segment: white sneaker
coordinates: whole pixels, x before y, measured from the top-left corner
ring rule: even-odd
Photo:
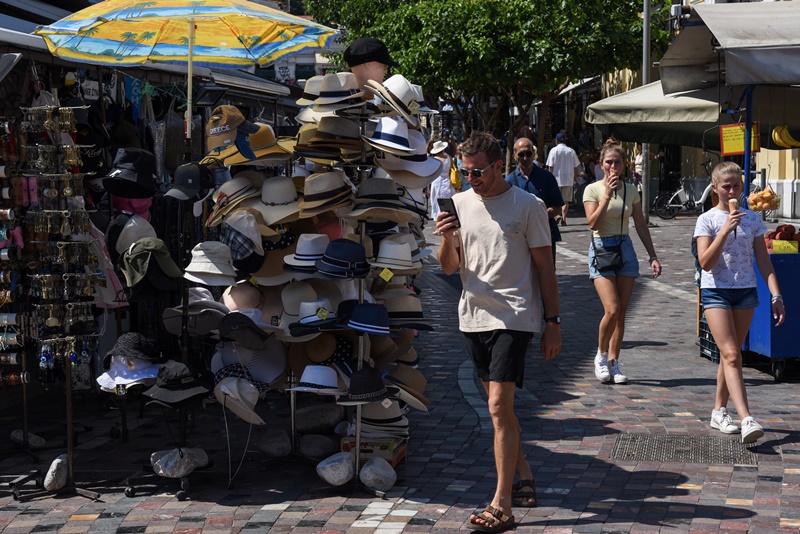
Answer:
[[[742,434],[742,444],[750,444],[755,442],[762,437],[763,437],[764,433],[762,426],[755,421],[752,417],[748,417],[742,420],[742,426],[741,430]]]
[[[601,353],[599,348],[594,359],[595,373],[596,378],[602,382],[607,382],[611,380],[610,374],[608,366],[608,352]]]
[[[608,362],[608,368],[612,379],[615,384],[624,384],[628,382],[628,378],[621,372],[619,363],[616,359]]]
[[[733,424],[730,416],[725,408],[721,408],[718,412],[717,410],[712,411],[710,426],[713,428],[718,430],[723,433],[730,434],[740,433],[740,429],[738,425]]]

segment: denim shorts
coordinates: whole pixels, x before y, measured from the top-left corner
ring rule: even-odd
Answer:
[[[757,290],[756,288],[703,288],[701,291],[701,303],[704,309],[716,308],[733,309],[745,309],[754,308],[759,305]]]
[[[594,248],[590,245],[588,253],[588,262],[590,279],[593,280],[602,277],[626,276],[635,278],[639,277],[639,266],[637,257],[631,240],[628,235],[617,235],[605,237],[593,238],[595,247],[604,247],[621,245],[623,264],[622,268],[612,271],[608,271],[602,272],[598,271],[594,265]]]

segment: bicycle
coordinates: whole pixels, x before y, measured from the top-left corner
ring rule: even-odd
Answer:
[[[681,179],[681,186],[677,191],[659,194],[653,201],[653,210],[660,218],[668,220],[673,218],[680,213],[695,213],[699,210],[704,212],[712,208],[712,190],[710,176],[713,159],[709,159],[700,165],[705,169],[707,177],[709,177],[709,182],[699,199],[695,199],[694,190],[689,183],[690,178],[686,177]]]

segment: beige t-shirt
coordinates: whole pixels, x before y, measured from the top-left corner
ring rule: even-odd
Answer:
[[[459,328],[465,332],[479,332],[503,329],[533,332],[540,331],[542,313],[541,294],[530,248],[552,246],[545,204],[537,197],[517,187],[512,187],[496,197],[481,197],[471,189],[454,195],[453,199],[461,223],[460,236],[461,263],[460,272],[463,289],[459,304]]]
[[[616,235],[629,235],[629,219],[633,212],[633,205],[640,202],[639,194],[635,186],[631,184],[625,183],[626,190],[625,197],[625,212],[622,223],[622,231],[620,231],[620,220],[623,204],[623,195],[621,190],[616,192],[616,198],[612,195],[604,218],[601,227],[593,232],[593,237],[606,237]],[[583,198],[583,202],[592,201],[599,204],[606,192],[605,184],[601,181],[597,181],[587,186],[584,191]]]

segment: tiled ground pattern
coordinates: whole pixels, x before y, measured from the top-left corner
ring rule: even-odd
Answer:
[[[652,232],[665,272],[657,282],[643,277],[637,285],[631,305],[622,361],[632,383],[624,386],[603,385],[594,380],[592,362],[601,307],[585,271],[588,229],[583,219],[573,218],[564,230],[558,260],[564,352],[555,361],[543,363],[534,340],[526,370],[525,386],[516,397],[526,454],[533,467],[539,492],[539,508],[514,510],[520,532],[568,533],[623,532],[707,533],[728,532],[797,532],[800,528],[800,393],[793,382],[775,384],[763,366],[744,369],[752,411],[768,430],[758,449],[758,466],[619,461],[609,460],[617,433],[716,435],[706,424],[713,401],[716,366],[700,357],[695,332],[695,292],[689,243],[695,219],[657,220]],[[489,500],[494,486],[491,424],[456,326],[457,280],[443,276],[432,257],[419,284],[426,314],[435,320],[436,332],[421,332],[417,345],[428,384],[430,415],[412,413],[408,461],[398,467],[399,481],[385,501],[352,486],[326,488],[309,463],[298,459],[268,461],[254,444],[275,425],[288,427],[287,399],[278,396],[267,401],[268,428],[255,428],[248,443],[248,425],[224,416],[217,404],[192,415],[188,444],[203,446],[215,462],[212,470],[192,474],[188,500],[180,502],[170,493],[141,494],[126,498],[119,483],[99,483],[100,502],[69,495],[44,497],[18,503],[0,488],[0,531],[6,534],[37,532],[82,533],[177,533],[338,532],[371,533],[464,531],[466,517]],[[76,451],[76,478],[113,479],[146,463],[151,450],[171,447],[177,434],[177,419],[149,408],[140,420],[137,406],[130,406],[130,442],[109,438],[109,429],[118,422],[118,411],[107,410],[107,402],[81,402],[76,405],[77,429],[82,431]],[[46,466],[63,449],[41,452],[38,465],[19,454],[0,459],[0,475]],[[225,423],[230,429],[234,472],[245,452],[242,467],[230,488]]]

